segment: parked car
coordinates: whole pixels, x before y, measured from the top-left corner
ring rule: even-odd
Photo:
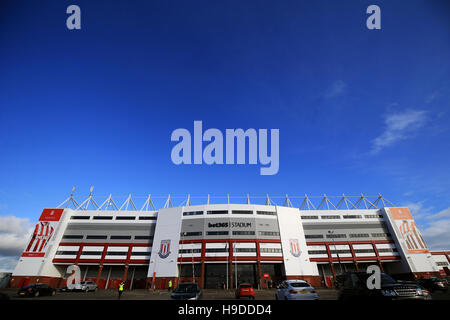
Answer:
[[[84,291],[82,292],[97,291],[98,289],[96,283],[92,281],[80,281],[79,284],[74,285],[73,289],[72,287],[71,289],[66,286],[65,286],[61,288],[60,289],[61,292],[67,292]]]
[[[419,286],[420,285],[431,292],[437,291],[439,290],[440,291],[447,292],[448,289],[446,280],[435,277],[430,277],[428,278],[420,279],[418,282]]]
[[[237,289],[236,290],[235,295],[236,299],[240,299],[242,297],[246,297],[250,299],[255,299],[255,293],[253,287],[250,283],[241,283],[243,284],[239,284]]]
[[[10,298],[8,294],[6,293],[4,293],[0,292],[0,300],[10,300]]]
[[[380,289],[369,289],[367,285],[367,280],[370,275],[364,272],[348,272],[336,277],[336,286],[338,290],[338,300],[378,299],[385,300],[400,300],[407,299],[428,300],[432,298],[430,292],[416,283],[398,282],[385,273],[381,273],[381,278]]]
[[[66,286],[63,287],[58,290],[61,292],[69,292],[74,291],[74,289],[70,289]]]
[[[190,282],[192,283],[182,283],[178,285],[178,286],[173,292],[170,298],[173,300],[198,300],[200,299],[202,295],[202,291],[198,284],[196,283]]]
[[[87,292],[92,291],[97,291],[97,286],[95,282],[91,281],[80,281],[81,289],[81,291]]]
[[[39,284],[28,285],[18,290],[18,295],[23,297],[24,296],[33,296],[35,297],[42,296],[46,295],[53,296],[56,294],[56,289],[55,289],[51,287],[47,284],[37,283]]]
[[[277,288],[275,295],[276,300],[318,300],[318,295],[316,291],[307,281],[299,280],[287,280],[282,282]]]

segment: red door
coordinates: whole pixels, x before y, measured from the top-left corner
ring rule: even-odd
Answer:
[[[326,275],[325,280],[326,287],[332,287],[332,284],[331,277],[327,276]]]

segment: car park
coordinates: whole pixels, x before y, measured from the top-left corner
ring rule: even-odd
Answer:
[[[239,284],[238,288],[236,290],[235,295],[236,299],[239,299],[243,297],[246,297],[250,299],[255,299],[255,293],[253,287],[250,283],[241,283],[243,284]]]
[[[356,300],[369,299],[392,300],[417,299],[418,300],[429,300],[432,298],[430,292],[416,283],[410,282],[400,282],[395,280],[387,274],[383,273],[380,274],[380,289],[375,288],[370,289],[367,284],[367,280],[370,275],[364,272],[348,272],[336,277],[336,286],[338,290],[338,300]]]
[[[39,284],[28,285],[18,290],[18,295],[22,297],[29,296],[27,297],[33,296],[35,297],[48,295],[49,296],[54,296],[56,293],[56,289],[52,288],[48,284],[44,284],[38,283]]]
[[[435,277],[428,277],[430,278],[426,278],[418,280],[418,284],[420,285],[431,292],[437,291],[441,291],[445,292],[448,290],[447,283],[448,282],[443,279],[442,279]]]
[[[178,285],[178,286],[173,292],[170,297],[171,300],[198,300],[200,299],[202,295],[202,291],[198,284],[193,282],[189,282],[191,283],[182,283]]]
[[[307,281],[301,280],[287,280],[281,282],[277,287],[275,295],[276,300],[318,300],[318,295],[316,291]]]

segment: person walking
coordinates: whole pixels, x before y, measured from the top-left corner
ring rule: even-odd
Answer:
[[[172,291],[172,280],[169,280],[168,286],[168,290],[169,292]]]
[[[126,284],[122,281],[121,281],[118,288],[118,299],[120,300],[122,294],[124,290],[124,285]]]

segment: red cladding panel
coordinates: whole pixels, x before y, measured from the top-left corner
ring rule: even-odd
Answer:
[[[65,209],[44,209],[39,220],[40,221],[59,221],[64,210]]]

